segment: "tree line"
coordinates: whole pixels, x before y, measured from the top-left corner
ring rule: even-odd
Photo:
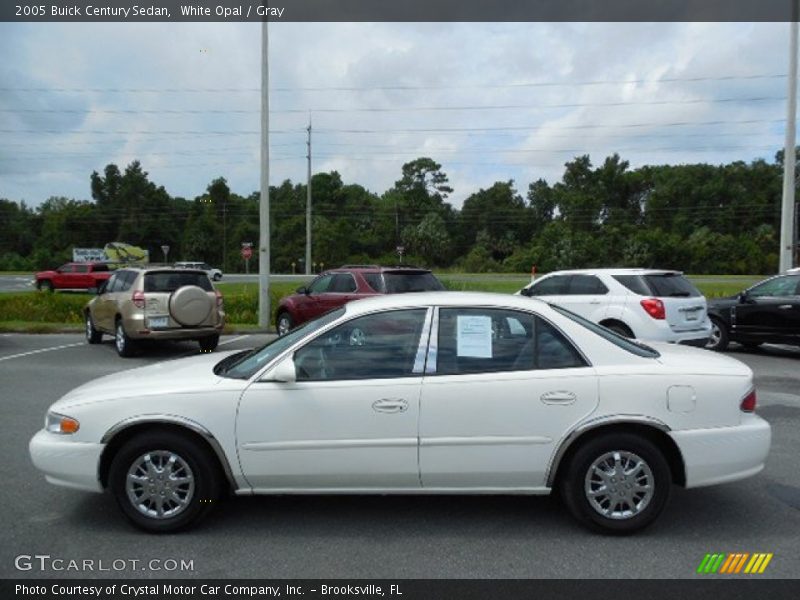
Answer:
[[[533,264],[541,271],[580,267],[625,266],[672,268],[694,273],[769,273],[777,271],[783,156],[779,151],[773,162],[759,160],[718,165],[698,164],[633,168],[616,153],[595,166],[586,154],[566,163],[562,179],[552,185],[542,179],[529,184],[523,195],[512,180],[497,182],[468,196],[459,210],[448,201],[454,190],[440,164],[426,156],[404,164],[398,181],[382,194],[373,193],[357,183],[345,183],[337,171],[313,174],[312,254],[315,271],[348,263],[398,264],[398,246],[403,247],[405,263],[475,272],[528,272]],[[52,197],[35,208],[0,197],[0,270],[29,270],[51,268],[71,259],[73,247],[100,247],[117,240],[149,249],[152,262],[162,261],[161,245],[170,245],[169,260],[202,260],[231,273],[245,270],[240,254],[241,242],[259,243],[259,192],[243,196],[231,191],[223,176],[210,181],[204,193],[192,199],[172,196],[134,161],[122,170],[113,163],[90,175],[91,201]],[[306,185],[288,180],[270,188],[272,271],[304,273]],[[258,270],[256,251],[249,268]]]

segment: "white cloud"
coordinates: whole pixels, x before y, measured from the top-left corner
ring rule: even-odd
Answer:
[[[559,179],[565,162],[577,154],[590,153],[595,164],[616,150],[633,165],[703,161],[715,163],[772,156],[781,145],[785,101],[719,101],[733,99],[784,97],[785,78],[687,81],[692,78],[782,74],[787,70],[788,24],[631,23],[621,24],[284,23],[270,25],[270,71],[272,120],[271,181],[305,181],[305,126],[311,109],[314,123],[314,171],[339,169],[345,181],[359,183],[380,194],[398,180],[403,162],[427,154],[444,165],[455,191],[451,199],[457,206],[472,192],[512,178],[522,195],[535,178]],[[256,24],[5,24],[0,24],[0,52],[9,59],[0,70],[0,104],[0,130],[31,130],[35,133],[3,133],[0,139],[0,196],[36,204],[53,195],[89,198],[89,173],[113,160],[122,166],[137,157],[154,180],[174,195],[189,197],[201,194],[213,177],[225,176],[235,192],[245,195],[258,188],[260,81],[260,26]],[[408,110],[414,107],[510,106],[526,108],[435,111]],[[160,92],[115,92],[111,89],[152,89]],[[473,128],[491,131],[410,131]],[[240,91],[193,92],[164,90],[207,89]],[[394,112],[369,112],[368,108],[391,108]],[[31,109],[56,111],[47,113],[12,112]],[[532,82],[564,85],[520,86]]]

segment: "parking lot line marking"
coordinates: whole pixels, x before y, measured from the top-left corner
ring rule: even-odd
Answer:
[[[79,342],[77,343],[69,344],[53,347],[35,350],[8,356],[0,357],[0,362],[13,359],[32,355],[40,353],[63,349],[76,346],[84,345],[86,342]]]
[[[218,346],[220,346],[232,343],[236,341],[250,337],[250,336],[251,335],[247,334],[245,335],[241,335],[228,340],[223,341],[218,344]]]

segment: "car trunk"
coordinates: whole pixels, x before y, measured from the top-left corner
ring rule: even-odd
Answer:
[[[702,329],[707,307],[705,297],[681,274],[677,272],[666,272],[662,273],[643,275],[642,279],[653,297],[658,298],[663,302],[665,311],[665,318],[671,329],[676,332]]]

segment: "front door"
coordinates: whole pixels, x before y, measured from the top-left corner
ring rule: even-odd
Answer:
[[[237,442],[241,467],[250,484],[258,491],[328,490],[373,491],[387,489],[419,489],[418,453],[419,399],[428,326],[428,309],[410,309],[384,312],[358,317],[322,334],[296,351],[293,356],[297,377],[297,382],[254,381],[242,395],[237,420]]]
[[[750,289],[742,298],[742,302],[734,307],[734,321],[736,333],[743,337],[791,338],[800,334],[800,275],[785,275],[772,278]]]
[[[546,470],[555,446],[565,431],[594,410],[598,402],[597,379],[594,371],[565,337],[547,321],[530,313],[509,309],[441,308],[438,319],[438,339],[433,337],[422,392],[420,411],[420,470],[423,488],[436,489],[527,489],[544,487]]]

